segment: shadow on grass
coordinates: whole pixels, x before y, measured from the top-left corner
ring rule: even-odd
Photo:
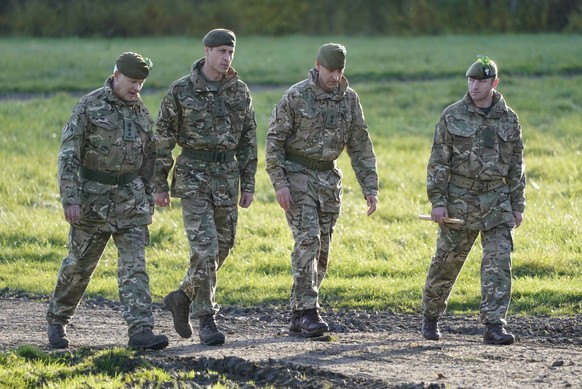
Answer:
[[[551,278],[559,276],[569,275],[572,269],[560,267],[553,264],[536,262],[537,261],[528,261],[513,266],[512,271],[514,278],[530,277],[539,278]]]
[[[527,316],[536,315],[566,315],[570,312],[582,312],[582,301],[579,292],[559,290],[542,290],[534,292],[530,292],[516,291],[514,288],[510,304],[510,314]],[[459,314],[479,314],[481,296],[479,295],[469,298],[463,298],[462,302],[455,298],[453,290],[453,294],[450,298],[447,311]]]
[[[169,244],[175,241],[176,237],[176,231],[170,227],[164,226],[156,228],[149,228],[149,236],[150,240],[149,245],[155,247],[160,245]]]
[[[67,245],[67,239],[51,235],[45,235],[33,233],[24,234],[22,233],[8,233],[0,231],[0,246],[18,248],[26,247],[27,246],[42,247],[51,246],[60,248]]]
[[[66,256],[67,252],[67,248],[60,248],[58,249],[45,249],[42,251],[20,251],[15,254],[9,252],[5,253],[0,253],[0,264],[5,263],[11,263],[16,262],[33,264],[31,263],[59,263]]]

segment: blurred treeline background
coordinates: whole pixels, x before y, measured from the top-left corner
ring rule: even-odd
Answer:
[[[232,29],[242,35],[268,35],[275,36],[299,34],[304,35],[385,35],[400,36],[454,34],[531,33],[553,32],[582,33],[582,2],[578,0],[172,0],[168,1],[152,0],[1,0],[0,5],[0,35],[11,36],[62,37],[68,36],[103,38],[184,35],[199,36],[218,26]]]

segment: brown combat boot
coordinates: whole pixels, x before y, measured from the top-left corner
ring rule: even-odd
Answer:
[[[220,345],[224,344],[225,340],[225,335],[218,330],[215,322],[214,315],[205,315],[200,317],[199,337],[201,342],[206,345]]]
[[[66,325],[57,324],[48,325],[48,337],[50,346],[54,348],[58,348],[60,349],[69,347],[69,340],[66,334]]]
[[[296,335],[301,333],[301,311],[294,310],[291,315],[291,316],[289,324],[289,333],[292,335]]]
[[[302,311],[301,322],[300,326],[301,330],[301,335],[308,337],[312,337],[321,336],[329,330],[328,324],[323,320],[319,314],[317,309],[313,308]]]
[[[438,327],[438,318],[434,316],[423,316],[422,330],[422,334],[425,339],[435,341],[440,340],[441,334]]]
[[[193,331],[189,319],[189,314],[191,301],[181,289],[171,292],[163,299],[166,306],[172,314],[174,327],[175,331],[183,338],[191,338]]]
[[[142,350],[148,349],[155,350],[161,350],[167,347],[169,343],[167,336],[163,335],[154,335],[150,328],[146,328],[140,333],[134,335],[129,338],[128,345],[131,348]]]
[[[486,344],[501,345],[510,345],[514,343],[515,339],[514,335],[506,332],[506,331],[501,324],[494,324],[492,325],[487,325],[486,330],[484,334],[484,338],[483,342]]]

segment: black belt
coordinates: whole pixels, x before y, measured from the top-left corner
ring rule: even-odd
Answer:
[[[448,182],[466,189],[478,192],[486,192],[495,189],[504,185],[505,181],[502,179],[487,181],[475,180],[464,177],[457,175],[450,175]]]
[[[234,161],[235,151],[224,151],[226,152],[208,150],[196,149],[189,149],[183,148],[181,154],[189,158],[211,162],[229,162]]]
[[[79,173],[80,177],[86,179],[104,184],[111,185],[123,185],[131,183],[131,182],[140,175],[136,172],[120,175],[111,173],[107,173],[83,167],[81,167]]]
[[[336,167],[334,161],[324,161],[314,160],[294,153],[286,152],[285,159],[298,163],[308,168],[313,170],[326,171],[332,170]]]

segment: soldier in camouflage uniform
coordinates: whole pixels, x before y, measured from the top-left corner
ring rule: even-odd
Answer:
[[[286,91],[274,109],[269,124],[266,145],[266,168],[274,187],[279,205],[285,210],[287,221],[296,242],[291,256],[293,276],[293,283],[290,300],[291,316],[289,330],[291,334],[299,333],[308,337],[319,336],[328,331],[328,326],[319,314],[319,291],[327,270],[330,246],[333,230],[340,213],[342,190],[342,172],[334,163],[345,147],[368,206],[368,216],[376,210],[378,190],[378,178],[374,151],[357,93],[349,87],[348,81],[344,76],[346,53],[345,46],[333,43],[320,46],[314,68],[309,71],[307,79],[294,85]]]
[[[63,129],[61,146],[58,158],[58,177],[62,203],[66,220],[70,223],[69,253],[62,263],[55,289],[48,306],[47,318],[49,343],[54,348],[66,348],[70,344],[65,331],[85,291],[108,241],[112,237],[118,249],[118,281],[122,315],[128,325],[129,346],[140,349],[163,349],[169,344],[166,335],[155,335],[151,332],[154,325],[144,247],[148,241],[148,226],[151,222],[154,209],[153,179],[156,150],[152,128],[153,123],[139,93],[151,68],[151,61],[136,53],[126,52],[117,58],[113,74],[105,82],[104,86],[84,96],[74,108],[70,119]]]
[[[184,338],[191,338],[190,309],[193,316],[199,319],[199,338],[202,343],[208,345],[219,345],[224,343],[226,336],[216,328],[215,315],[220,309],[215,300],[217,272],[223,264],[234,244],[238,215],[237,204],[247,209],[253,200],[257,159],[256,126],[250,91],[231,66],[235,50],[236,38],[232,30],[216,29],[209,32],[203,39],[205,56],[194,63],[189,74],[173,82],[162,102],[157,123],[157,135],[159,151],[156,167],[156,203],[160,206],[167,206],[170,202],[169,192],[181,200],[183,220],[190,248],[190,261],[189,268],[178,289],[169,293],[164,300],[173,317],[175,331]],[[168,187],[168,175],[174,163],[172,152],[177,143],[182,149],[180,155],[176,158],[171,187]]]
[[[481,271],[481,321],[486,327],[483,341],[488,344],[512,344],[515,336],[505,331],[506,317],[511,295],[511,255],[514,245],[512,231],[521,224],[525,203],[524,191],[525,187],[522,134],[517,114],[506,103],[502,95],[495,89],[499,82],[496,64],[485,56],[481,56],[466,71],[469,89],[463,99],[451,105],[444,110],[436,127],[427,173],[427,192],[432,205],[431,219],[440,224],[436,250],[429,268],[422,300],[423,320],[422,332],[425,339],[439,340],[438,318],[445,312],[448,299],[454,284],[476,238],[480,235],[483,252]],[[444,219],[448,217],[465,220],[464,225],[447,224]]]

